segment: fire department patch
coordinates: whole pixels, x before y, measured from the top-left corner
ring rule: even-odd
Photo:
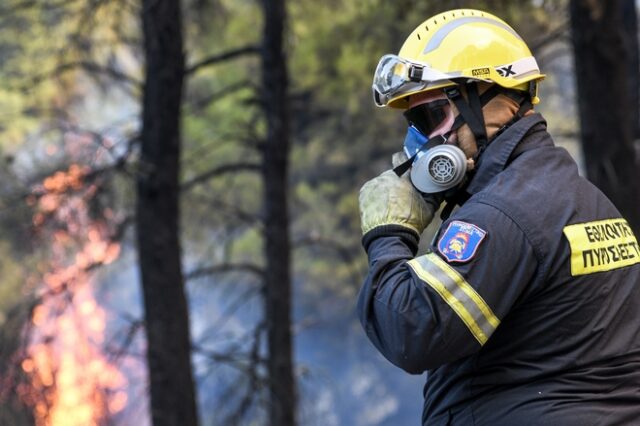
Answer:
[[[438,251],[450,262],[466,262],[473,258],[480,244],[486,235],[486,232],[477,226],[472,224],[460,221],[452,221],[438,242]]]

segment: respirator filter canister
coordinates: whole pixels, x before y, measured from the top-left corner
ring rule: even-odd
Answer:
[[[424,193],[439,193],[458,186],[464,179],[466,172],[466,156],[461,149],[453,145],[444,144],[448,136],[442,135],[430,139],[422,134],[414,126],[409,126],[403,149],[412,162],[410,176],[413,185],[420,191]]]
[[[419,153],[412,166],[410,177],[413,184],[419,191],[426,193],[435,193],[442,192],[455,187],[463,181],[466,171],[466,157],[461,149],[452,145],[439,145],[424,152]]]

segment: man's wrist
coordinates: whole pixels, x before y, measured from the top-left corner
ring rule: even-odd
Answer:
[[[369,252],[369,248],[372,242],[380,238],[389,237],[399,237],[406,246],[411,250],[414,255],[417,253],[420,236],[414,229],[404,226],[396,224],[389,224],[387,225],[381,225],[376,227],[365,233],[362,239],[362,244],[366,252]]]

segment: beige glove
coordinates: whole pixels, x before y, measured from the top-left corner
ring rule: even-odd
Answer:
[[[389,170],[364,184],[360,191],[359,200],[361,223],[363,235],[376,228],[386,225],[398,225],[414,231],[419,237],[434,217],[434,207],[424,201],[420,193],[414,188],[409,179],[409,172],[405,173],[402,177],[398,177],[393,170]],[[406,160],[404,153],[396,153],[393,158],[394,166]]]

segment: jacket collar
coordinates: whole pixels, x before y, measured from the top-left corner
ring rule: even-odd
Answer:
[[[515,149],[529,131],[538,124],[543,124],[546,128],[546,122],[540,113],[535,113],[524,117],[511,126],[491,142],[481,157],[477,167],[476,171],[466,189],[467,194],[472,195],[482,190],[496,175],[504,170]]]

